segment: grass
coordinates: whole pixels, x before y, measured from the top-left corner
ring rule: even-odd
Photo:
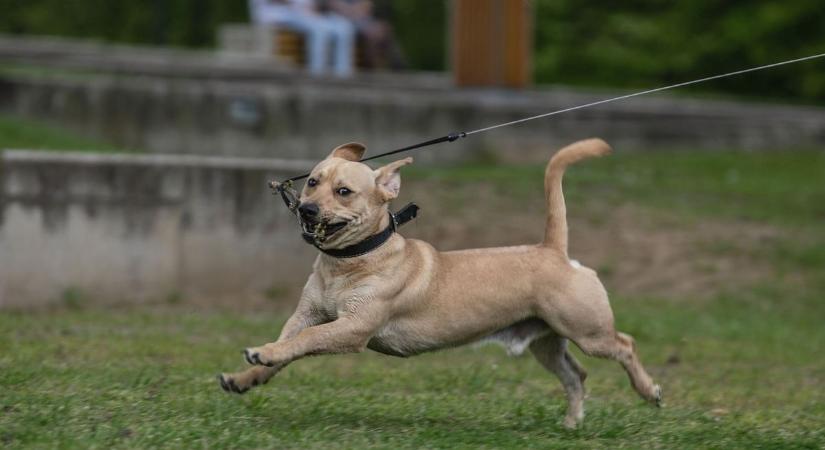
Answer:
[[[109,143],[84,137],[74,132],[63,128],[45,124],[41,122],[5,115],[0,115],[0,149],[55,150],[66,150],[90,152],[120,152],[124,150]]]
[[[0,439],[5,447],[74,448],[148,447],[313,448],[628,448],[651,447],[696,448],[818,448],[825,440],[822,420],[825,415],[825,365],[819,353],[825,344],[822,309],[815,298],[773,303],[753,292],[754,298],[723,299],[708,306],[675,305],[659,299],[614,300],[620,327],[636,335],[643,359],[652,373],[666,388],[667,406],[659,411],[639,402],[616,364],[588,359],[583,360],[590,371],[588,416],[582,429],[568,432],[559,425],[565,407],[559,384],[529,357],[509,358],[496,348],[456,349],[405,360],[371,354],[316,358],[296,362],[265,387],[239,397],[222,393],[212,377],[215,372],[241,366],[240,346],[268,341],[278,329],[273,317],[167,307],[159,310],[65,311],[55,314],[8,314],[0,318],[0,346],[6,349],[0,359]]]
[[[633,202],[665,210],[669,213],[702,218],[708,216],[786,224],[805,225],[825,221],[825,151],[801,150],[752,153],[730,152],[660,152],[632,153],[617,151],[610,156],[571,167],[565,179],[565,192],[571,203],[584,203],[595,197],[609,203]],[[448,180],[454,183],[491,181],[511,194],[534,195],[542,190],[544,165],[509,166],[505,165],[477,164],[443,168],[413,168],[408,172],[417,180]]]
[[[643,362],[665,391],[666,407],[659,411],[644,404],[635,395],[617,364],[577,355],[589,371],[585,426],[571,432],[561,427],[565,403],[559,383],[528,356],[511,359],[495,347],[453,349],[404,360],[371,353],[302,359],[286,369],[267,385],[240,397],[220,391],[213,375],[244,366],[239,349],[272,340],[286,317],[274,312],[195,308],[182,303],[142,308],[94,309],[76,294],[65,308],[49,312],[5,312],[0,318],[0,447],[17,448],[433,448],[822,448],[825,443],[825,326],[825,227],[825,154],[815,152],[752,154],[718,153],[621,154],[573,168],[565,187],[579,214],[596,198],[600,205],[633,203],[678,220],[767,224],[788,232],[747,251],[752,258],[769,262],[777,274],[734,290],[723,289],[704,300],[657,297],[612,298],[618,328],[635,336]],[[410,173],[422,183],[433,178],[450,184],[488,180],[507,193],[540,189],[541,166],[501,167],[477,165]],[[705,257],[735,250],[722,241],[704,252]],[[276,286],[267,295],[283,295]]]

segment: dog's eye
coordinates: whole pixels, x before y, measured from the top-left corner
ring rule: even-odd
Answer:
[[[307,186],[311,187],[315,187],[318,183],[317,179],[311,178],[307,180]]]
[[[346,196],[352,193],[353,192],[349,189],[345,187],[341,187],[336,190],[336,193],[341,196]]]

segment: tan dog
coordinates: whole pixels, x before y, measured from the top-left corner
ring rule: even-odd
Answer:
[[[537,245],[439,252],[426,242],[404,238],[396,233],[373,251],[358,257],[338,258],[323,253],[318,256],[295,313],[286,323],[277,342],[244,350],[247,361],[256,366],[242,372],[218,376],[224,390],[240,393],[265,382],[286,365],[308,355],[360,352],[367,348],[390,355],[409,356],[487,339],[503,342],[513,354],[528,348],[543,366],[559,377],[568,397],[568,409],[564,424],[574,428],[583,418],[584,381],[587,374],[566,347],[569,338],[586,354],[616,360],[624,367],[635,390],[646,400],[660,405],[662,392],[642,367],[630,336],[617,332],[606,292],[594,271],[568,259],[566,209],[562,191],[562,179],[566,166],[582,159],[608,154],[611,148],[602,140],[592,139],[571,144],[554,155],[545,172],[545,188],[548,210],[544,241]],[[320,249],[338,249],[357,244],[389,227],[388,203],[398,195],[400,184],[399,168],[412,162],[410,157],[374,170],[359,162],[365,150],[361,144],[341,145],[314,168],[300,197],[303,222],[323,225],[328,234]]]

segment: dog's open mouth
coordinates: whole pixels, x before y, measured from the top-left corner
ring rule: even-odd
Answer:
[[[301,223],[304,239],[311,243],[319,243],[324,241],[345,227],[349,223],[346,221],[331,223],[323,221],[319,222],[311,222],[302,220]]]

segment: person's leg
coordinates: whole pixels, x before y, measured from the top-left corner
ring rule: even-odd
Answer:
[[[336,76],[344,77],[352,75],[353,70],[353,63],[352,59],[354,50],[355,34],[355,28],[351,22],[342,16],[334,14],[328,14],[324,16],[326,25],[335,46],[334,51],[333,71]]]
[[[306,67],[311,74],[318,75],[323,73],[327,62],[327,50],[329,39],[329,32],[323,17],[301,12],[288,7],[273,7],[273,14],[267,18],[269,23],[278,27],[282,27],[301,34],[304,39],[304,44]]]
[[[322,17],[313,15],[311,16],[307,15],[305,19],[307,27],[305,33],[305,51],[307,68],[312,75],[320,75],[324,73],[328,66],[329,50],[331,34]]]

